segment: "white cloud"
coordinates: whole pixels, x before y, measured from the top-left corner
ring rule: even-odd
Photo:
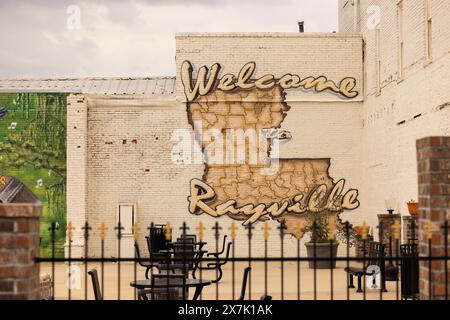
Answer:
[[[158,0],[150,1],[141,0],[129,1],[58,1],[54,0],[42,1],[18,1],[1,0],[0,5],[0,24],[2,49],[0,51],[0,78],[37,77],[102,76],[150,76],[175,74],[175,32],[254,32],[258,31],[289,32],[298,32],[296,21],[305,20],[305,28],[307,32],[329,32],[337,29],[337,0],[303,0],[279,1],[259,0],[217,1],[196,0],[188,2],[179,0],[163,1]],[[81,12],[81,27],[78,31],[66,29],[67,6],[71,4],[79,5]]]

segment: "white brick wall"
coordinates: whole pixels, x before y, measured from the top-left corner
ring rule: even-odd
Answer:
[[[81,255],[84,245],[83,234],[81,228],[84,224],[86,220],[87,204],[87,156],[88,152],[87,147],[87,138],[88,110],[86,98],[83,95],[75,94],[67,97],[67,194],[67,221],[72,223],[74,228],[73,233],[72,251],[74,255]]]
[[[255,78],[267,74],[274,74],[277,79],[287,73],[297,74],[303,78],[309,76],[324,76],[338,83],[342,79],[350,76],[356,78],[357,84],[355,90],[362,93],[362,39],[360,35],[323,33],[189,33],[181,33],[176,35],[177,90],[177,99],[184,100],[180,73],[180,66],[185,59],[191,61],[194,67],[194,78],[198,67],[205,65],[210,66],[218,61],[223,67],[222,74],[229,73],[237,75],[244,64],[251,61],[256,63]],[[290,90],[286,99],[290,101],[344,101],[335,95],[327,92],[318,93],[313,92],[303,92],[299,90]],[[351,101],[362,101],[362,95],[360,95]]]
[[[362,210],[367,220],[372,224],[377,223],[377,214],[385,211],[385,199],[392,195],[398,200],[398,212],[408,215],[406,202],[412,198],[418,199],[416,154],[415,141],[420,138],[435,135],[450,135],[450,107],[441,107],[450,101],[450,93],[447,89],[450,69],[450,35],[447,30],[450,16],[450,2],[445,0],[429,0],[433,24],[432,39],[433,58],[431,63],[426,61],[425,0],[403,0],[403,17],[404,61],[403,80],[399,82],[398,71],[398,42],[399,32],[396,1],[389,0],[369,1],[360,1],[360,11],[357,17],[361,22],[361,31],[366,42],[365,69],[367,86],[363,111],[363,177]],[[379,5],[381,10],[380,34],[381,42],[380,49],[381,71],[381,95],[377,96],[375,90],[375,44],[374,31],[366,29],[367,16],[366,9],[368,5]],[[349,12],[350,6],[342,7],[346,1],[340,0],[341,13],[340,28],[341,32],[352,30],[353,17]]]

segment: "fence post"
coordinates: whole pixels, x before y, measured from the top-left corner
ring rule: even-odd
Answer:
[[[417,154],[419,198],[419,254],[426,257],[430,252],[434,256],[444,257],[448,251],[448,247],[446,248],[445,230],[442,229],[448,216],[450,200],[450,137],[427,137],[417,141]],[[442,260],[435,260],[430,263],[427,261],[421,261],[419,267],[420,283],[419,283],[421,299],[443,299],[448,298],[448,269],[446,266],[446,262],[443,258]],[[434,230],[428,233],[427,226],[430,223],[435,226]]]
[[[42,208],[40,204],[17,204],[0,204],[0,300],[7,299],[21,299],[25,300],[40,299],[39,264],[35,263],[35,259],[39,254],[39,218],[41,214]]]

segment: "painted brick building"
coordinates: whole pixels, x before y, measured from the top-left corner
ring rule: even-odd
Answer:
[[[70,81],[0,81],[1,92],[60,92],[71,93],[67,100],[67,218],[74,226],[73,254],[81,254],[84,243],[82,227],[87,219],[92,228],[89,246],[92,255],[99,255],[99,226],[105,222],[109,230],[106,235],[107,256],[117,251],[117,240],[113,229],[118,220],[120,210],[125,227],[121,253],[132,254],[131,224],[138,221],[143,229],[151,222],[162,223],[169,221],[177,227],[186,220],[192,233],[200,220],[209,230],[218,219],[225,231],[233,220],[226,216],[215,218],[206,213],[195,215],[189,212],[192,179],[203,181],[214,189],[216,206],[233,199],[238,206],[280,203],[287,199],[291,201],[300,193],[309,194],[319,185],[326,185],[328,193],[339,180],[345,179],[345,190],[357,190],[358,205],[338,215],[356,225],[364,221],[375,227],[378,214],[386,211],[385,198],[394,197],[397,202],[396,212],[407,214],[406,201],[418,198],[416,140],[431,135],[448,136],[450,132],[449,94],[443,85],[448,82],[450,42],[445,27],[450,15],[450,5],[445,1],[370,1],[370,5],[378,5],[382,15],[374,17],[368,1],[340,0],[340,32],[327,34],[303,33],[189,33],[176,35],[177,75],[171,78],[131,79],[78,79]],[[197,133],[194,121],[201,121],[200,129],[278,129],[287,134],[289,139],[278,139],[281,170],[277,174],[261,177],[256,171],[261,165],[246,162],[230,165],[190,161],[194,155],[179,154],[179,132]],[[207,66],[210,80],[217,62],[221,70],[212,90],[189,100],[190,85],[199,80],[198,73],[202,66]],[[242,85],[262,79],[259,87],[229,89],[224,75],[234,75],[234,81],[244,77],[246,69],[251,76]],[[256,255],[263,250],[262,223],[256,223],[252,241]],[[243,229],[237,234],[236,254],[246,254],[246,235]],[[299,223],[293,207],[291,214],[281,214],[290,231]],[[279,255],[279,237],[274,235],[269,243],[269,255]],[[293,236],[286,235],[285,252],[295,252],[297,242]],[[192,78],[187,75],[186,60],[192,67]],[[279,222],[269,219],[274,234]],[[287,85],[295,82],[295,74],[300,78],[297,87]],[[208,232],[207,242],[213,242],[212,232]],[[205,147],[198,139],[193,145]],[[236,215],[238,225],[244,221]],[[299,82],[310,77],[310,82]]]
[[[429,0],[407,1],[339,1],[340,17],[340,32],[354,32],[361,33],[365,40],[364,68],[365,80],[364,100],[362,119],[363,123],[362,136],[363,188],[361,206],[371,224],[376,222],[375,212],[382,212],[385,207],[384,200],[392,195],[398,201],[396,211],[407,215],[406,202],[412,199],[418,200],[418,187],[416,153],[416,140],[428,136],[448,136],[450,132],[450,111],[448,105],[450,93],[441,86],[449,81],[450,59],[449,53],[450,39],[446,31],[450,14],[450,5],[449,1]],[[377,24],[378,9],[371,9],[371,5],[379,5],[379,23]]]

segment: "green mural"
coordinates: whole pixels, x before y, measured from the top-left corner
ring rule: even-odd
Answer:
[[[12,176],[26,185],[40,200],[43,204],[43,215],[41,219],[41,256],[48,256],[51,251],[51,242],[49,230],[50,222],[57,222],[59,226],[57,233],[57,254],[62,256],[65,237],[66,213],[66,102],[67,94],[33,93],[16,93],[14,94],[0,94],[0,175]]]

